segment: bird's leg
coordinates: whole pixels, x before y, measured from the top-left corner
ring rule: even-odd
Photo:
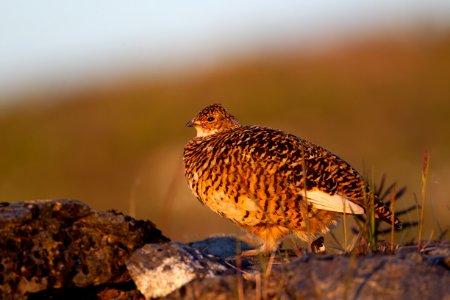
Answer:
[[[279,242],[277,241],[273,238],[266,238],[263,243],[259,248],[250,250],[243,251],[241,254],[243,256],[255,256],[260,254],[267,255],[271,253],[276,252],[277,248],[278,248]]]
[[[255,256],[263,252],[259,249],[261,248],[256,248],[258,249],[255,249],[243,251],[241,253],[242,256],[250,257],[251,256]]]
[[[317,254],[321,253],[325,253],[326,249],[325,250],[324,239],[323,237],[319,237],[311,243],[311,248],[312,252]]]

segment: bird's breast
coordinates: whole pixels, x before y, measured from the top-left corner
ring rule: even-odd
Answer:
[[[250,212],[252,216],[260,210],[255,200],[245,196],[240,196],[238,200],[222,191],[214,191],[206,195],[201,195],[200,197],[202,202],[206,205],[213,211],[231,220],[236,223],[241,224],[250,225],[254,225],[260,222],[262,220],[251,218],[249,218]]]

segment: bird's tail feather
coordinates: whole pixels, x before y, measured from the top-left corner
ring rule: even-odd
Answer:
[[[402,229],[402,224],[400,220],[396,217],[394,215],[394,219],[392,220],[393,213],[382,201],[377,198],[375,199],[374,208],[376,217],[390,224],[393,222],[394,227],[397,231],[398,230]]]

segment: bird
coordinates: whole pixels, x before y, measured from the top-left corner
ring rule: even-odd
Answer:
[[[286,236],[293,235],[306,242],[321,238],[334,227],[343,214],[365,215],[372,206],[374,216],[393,225],[397,229],[401,228],[401,222],[383,202],[366,181],[352,166],[336,155],[322,147],[289,133],[267,127],[252,125],[243,125],[220,104],[210,104],[204,108],[191,120],[185,125],[196,128],[196,136],[189,140],[184,148],[183,158],[186,178],[191,191],[199,201],[221,216],[230,220],[245,230],[257,236],[263,242],[259,248],[245,251],[241,254],[249,256],[276,252],[281,242]],[[374,201],[368,201],[370,195]]]

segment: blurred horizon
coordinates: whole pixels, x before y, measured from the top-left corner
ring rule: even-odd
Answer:
[[[450,141],[448,131],[450,127],[450,2],[432,1],[427,5],[419,1],[381,1],[365,7],[357,1],[345,1],[342,6],[325,1],[273,8],[264,0],[261,9],[252,14],[256,1],[239,10],[240,4],[232,1],[229,9],[197,1],[185,13],[186,5],[152,3],[152,20],[143,1],[125,8],[113,1],[110,10],[102,11],[109,5],[91,6],[84,2],[70,5],[47,1],[30,5],[18,1],[13,4],[0,3],[0,35],[9,47],[0,47],[0,133],[2,140],[0,151],[0,201],[17,201],[54,198],[76,198],[99,210],[114,209],[153,221],[168,237],[182,241],[191,241],[216,233],[239,233],[235,226],[202,206],[189,191],[183,175],[182,154],[184,144],[196,133],[183,125],[208,103],[220,102],[244,124],[255,124],[277,128],[309,140],[338,155],[376,184],[385,173],[387,183],[397,182],[397,188],[407,185],[408,191],[398,204],[399,209],[411,206],[420,200],[422,156],[428,150],[431,157],[430,175],[428,179],[425,238],[436,238],[450,226],[447,216],[450,210]],[[417,236],[415,228],[398,234],[399,240],[408,241]],[[88,40],[75,42],[75,34],[87,34]],[[17,19],[17,4],[28,12]],[[417,220],[416,212],[411,212],[403,221]],[[142,39],[147,29],[153,33],[145,43]],[[85,23],[79,18],[85,11],[88,16]],[[135,12],[135,23],[128,23]],[[12,11],[16,12],[5,19],[4,15]],[[68,21],[58,27],[61,18]],[[298,18],[308,21],[304,27]],[[26,16],[35,18],[23,22]],[[88,23],[97,17],[97,23]],[[8,5],[15,9],[2,9]]]
[[[387,34],[400,36],[421,31],[436,33],[450,28],[450,2],[441,0],[419,1],[378,1],[374,3],[363,3],[351,0],[337,2],[329,1],[316,1],[309,3],[280,1],[275,4],[270,1],[229,1],[222,3],[210,3],[206,1],[170,2],[136,1],[131,5],[117,1],[79,1],[75,4],[61,3],[49,0],[32,3],[17,1],[0,3],[0,35],[3,45],[0,49],[0,102],[15,102],[30,91],[79,89],[94,82],[101,84],[120,79],[124,74],[130,76],[136,73],[144,73],[154,78],[171,76],[179,72],[184,73],[199,69],[209,70],[234,60],[273,53],[282,53],[287,49],[317,51],[346,40],[364,39],[366,35]]]

